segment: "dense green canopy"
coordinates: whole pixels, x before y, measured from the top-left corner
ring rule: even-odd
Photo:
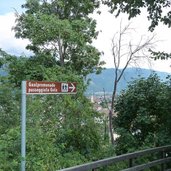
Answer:
[[[17,38],[24,38],[29,39],[30,43],[26,48],[33,51],[37,55],[44,54],[47,56],[51,55],[51,60],[55,60],[58,65],[67,67],[76,71],[84,76],[90,73],[99,68],[102,63],[99,63],[100,53],[95,47],[91,45],[93,39],[97,38],[98,33],[96,30],[96,21],[92,19],[89,15],[99,6],[99,2],[94,1],[90,0],[86,1],[74,1],[66,0],[68,1],[60,0],[45,1],[37,0],[27,0],[26,4],[22,6],[26,11],[20,15],[16,13],[16,25],[13,29],[15,30],[15,34]]]
[[[115,110],[117,115],[113,120],[114,125],[114,129],[120,137],[116,140],[117,145],[117,151],[120,155],[120,153],[124,153],[128,151],[132,151],[146,147],[151,147],[165,145],[171,143],[171,129],[170,106],[170,85],[161,81],[156,75],[150,75],[148,79],[141,78],[138,80],[136,80],[129,85],[127,90],[124,91],[118,98],[115,106]]]

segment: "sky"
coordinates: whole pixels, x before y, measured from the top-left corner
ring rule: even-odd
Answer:
[[[21,39],[16,39],[14,35],[14,31],[12,31],[12,27],[15,26],[15,16],[14,14],[16,9],[19,13],[22,11],[21,6],[26,0],[0,0],[0,21],[1,25],[0,30],[0,48],[8,53],[13,54],[18,56],[23,54],[28,55],[31,53],[24,48],[30,41]],[[130,21],[127,20],[127,15],[123,14],[117,18],[109,13],[107,7],[103,6],[101,8],[101,15],[96,14],[92,15],[97,21],[97,31],[100,31],[97,40],[94,41],[93,44],[99,51],[103,51],[104,55],[101,58],[102,61],[103,59],[106,63],[105,67],[110,68],[114,67],[113,63],[113,59],[111,51],[111,41],[114,35],[119,29],[121,21],[124,28]],[[130,40],[134,42],[135,44],[138,43],[142,36],[152,36],[152,34],[156,34],[155,39],[158,43],[155,43],[155,51],[163,51],[171,53],[171,29],[161,24],[155,29],[154,33],[148,32],[148,28],[149,24],[145,11],[144,11],[142,15],[135,18],[131,20],[131,26],[135,30],[131,33]],[[158,60],[156,61],[151,61],[150,66],[148,62],[140,61],[139,66],[144,68],[171,73],[171,60],[164,60],[162,61]]]

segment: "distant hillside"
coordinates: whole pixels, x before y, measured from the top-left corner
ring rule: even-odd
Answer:
[[[104,89],[106,93],[107,92],[111,93],[113,91],[113,87],[114,83],[113,84],[114,76],[114,69],[106,69],[102,71],[102,73],[98,75],[94,74],[90,74],[88,77],[88,79],[92,79],[91,80],[90,84],[87,90],[87,93],[90,94],[99,92],[103,92],[103,88]],[[142,77],[147,78],[150,74],[154,72],[154,71],[146,69],[134,68],[129,68],[127,69],[126,69],[125,73],[118,86],[118,91],[120,91],[126,88],[129,82]],[[160,78],[160,79],[164,81],[166,80],[166,76],[169,75],[168,73],[164,72],[155,72]]]

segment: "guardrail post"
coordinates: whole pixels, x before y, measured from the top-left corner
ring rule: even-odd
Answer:
[[[161,153],[161,157],[162,159],[166,157],[166,155],[165,151],[162,151]],[[163,164],[165,163],[161,164],[161,171],[164,171],[165,169],[165,164]]]
[[[133,167],[133,159],[131,159],[133,158],[129,159],[129,167]]]

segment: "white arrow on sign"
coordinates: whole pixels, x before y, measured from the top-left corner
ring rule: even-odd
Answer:
[[[75,89],[75,87],[73,83],[72,82],[70,87],[69,85],[69,90],[70,88],[72,93]]]

